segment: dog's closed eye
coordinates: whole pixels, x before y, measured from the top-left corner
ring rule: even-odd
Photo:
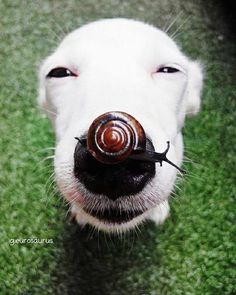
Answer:
[[[58,67],[53,69],[47,74],[46,78],[63,78],[71,76],[77,77],[77,75],[73,72],[67,68],[62,67]],[[169,74],[174,73],[182,71],[181,70],[175,67],[171,66],[164,66],[157,69],[156,73],[164,73]]]
[[[164,67],[162,67],[157,70],[157,73],[173,73],[181,71],[180,70],[176,68],[168,66]]]
[[[74,77],[78,76],[67,68],[62,67],[58,67],[53,69],[47,74],[47,76],[45,77],[50,78],[62,78],[70,76],[74,76]]]
[[[185,71],[179,64],[173,63],[167,63],[169,64],[161,65],[156,69],[155,73],[168,74],[172,74],[180,72],[181,73],[185,73]]]

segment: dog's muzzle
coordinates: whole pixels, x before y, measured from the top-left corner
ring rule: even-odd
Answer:
[[[128,197],[135,198],[138,193],[142,191],[155,175],[156,171],[155,162],[159,162],[161,166],[164,160],[181,171],[183,171],[167,159],[166,155],[170,146],[168,141],[166,150],[162,153],[155,152],[151,139],[149,139],[140,123],[129,114],[122,112],[108,112],[95,119],[90,126],[87,133],[80,138],[76,137],[78,141],[74,153],[74,175],[89,193],[87,194],[87,198],[95,200],[103,196],[114,202],[119,198],[124,202],[128,201]],[[114,206],[100,210],[90,205],[83,207],[84,211],[103,222],[115,224],[124,223],[129,221],[145,212],[144,208],[140,209],[140,204],[135,207],[120,210],[119,206]]]
[[[166,155],[169,149],[169,142],[166,150],[162,153],[156,153],[151,140],[147,137],[143,128],[139,122],[129,114],[122,112],[109,112],[100,116],[93,121],[86,135],[80,138],[76,137],[78,141],[74,154],[74,176],[85,186],[87,190],[95,194],[104,195],[110,199],[115,200],[120,197],[125,196],[134,195],[141,191],[146,185],[155,175],[155,162],[159,162],[162,166],[162,161],[166,161],[180,170],[178,167],[167,159]]]

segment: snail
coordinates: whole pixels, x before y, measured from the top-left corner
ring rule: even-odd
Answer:
[[[139,122],[129,114],[122,112],[109,112],[100,116],[94,120],[90,127],[88,131],[87,138],[87,146],[88,150],[97,160],[106,164],[113,164],[121,162],[128,158],[134,150],[145,150],[146,146],[146,136],[143,128]]]
[[[86,145],[77,137],[75,137],[90,153],[96,160],[105,164],[116,164],[124,161],[128,159],[143,161],[159,162],[161,167],[163,160],[178,169],[182,173],[186,172],[166,158],[166,156],[171,144],[168,140],[166,149],[163,153],[159,153],[146,149],[146,134],[141,124],[132,116],[124,112],[117,112],[108,112],[101,115],[94,120],[90,126],[87,134]]]

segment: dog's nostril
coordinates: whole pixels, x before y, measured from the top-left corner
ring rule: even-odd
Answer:
[[[87,146],[88,150],[93,156],[97,160],[103,163],[108,164],[115,164],[123,161],[127,159],[131,153],[135,150],[145,150],[146,146],[146,138],[144,130],[140,123],[134,118],[130,115],[126,113],[122,112],[107,112],[94,120],[90,127],[88,131],[87,140]]]

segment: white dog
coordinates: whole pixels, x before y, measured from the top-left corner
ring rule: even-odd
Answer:
[[[152,219],[158,224],[163,222],[168,215],[169,209],[168,198],[173,188],[178,170],[164,161],[163,165],[133,161],[110,165],[100,163],[86,150],[86,135],[93,120],[105,112],[116,111],[121,111],[129,114],[139,121],[149,139],[149,147],[159,152],[166,150],[166,142],[170,141],[170,149],[168,153],[168,158],[177,165],[181,165],[183,153],[183,144],[181,132],[186,115],[195,115],[200,109],[200,94],[202,86],[202,70],[199,64],[188,59],[165,33],[149,25],[138,21],[123,19],[107,19],[94,22],[84,26],[70,33],[62,42],[53,54],[44,61],[40,69],[39,103],[51,119],[56,132],[55,172],[57,182],[61,192],[71,205],[72,213],[80,224],[88,223],[99,229],[112,232],[120,232],[134,227],[146,219]],[[79,153],[75,155],[75,148],[80,144]],[[79,142],[74,137],[82,138]]]

